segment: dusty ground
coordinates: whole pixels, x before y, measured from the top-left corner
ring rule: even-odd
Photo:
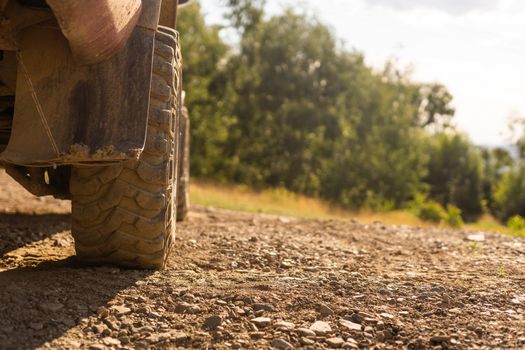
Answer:
[[[452,349],[525,348],[525,240],[485,233],[482,237],[468,237],[471,233],[433,229],[422,229],[341,222],[307,221],[198,208],[193,211],[189,221],[179,226],[175,252],[166,271],[156,272],[126,270],[110,267],[85,268],[75,264],[73,242],[69,232],[68,203],[48,199],[40,200],[28,195],[4,175],[0,174],[0,337],[0,349],[69,348],[103,349],[108,348],[218,348],[302,348]]]

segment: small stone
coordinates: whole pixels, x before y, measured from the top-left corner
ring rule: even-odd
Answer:
[[[305,337],[301,337],[300,341],[302,345],[314,345],[315,343],[315,341],[311,339]]]
[[[106,317],[109,316],[109,310],[106,308],[102,306],[98,308],[97,309],[97,314],[102,317]]]
[[[56,312],[62,309],[64,306],[63,304],[56,302],[47,302],[45,303],[41,303],[39,306],[39,307],[42,311],[49,312]]]
[[[295,324],[290,322],[282,321],[280,321],[276,323],[275,322],[274,326],[276,329],[283,330],[292,330],[295,328]]]
[[[333,337],[335,338],[328,338],[326,341],[329,347],[334,348],[341,348],[344,343],[344,341],[342,338],[338,337]]]
[[[123,305],[118,305],[116,306],[112,306],[111,309],[115,311],[116,314],[120,316],[129,314],[130,312],[131,314],[131,309]]]
[[[467,236],[467,240],[469,241],[476,242],[481,242],[485,241],[485,235],[483,233],[480,233],[476,234],[472,234]]]
[[[271,321],[271,319],[267,317],[258,317],[251,320],[251,322],[257,326],[259,328],[266,327]]]
[[[381,313],[380,316],[387,319],[393,319],[394,317],[393,315],[385,312],[386,313]]]
[[[339,324],[345,328],[349,330],[360,331],[362,327],[360,324],[352,322],[347,320],[341,319],[340,321],[339,319]]]
[[[107,348],[104,345],[100,344],[92,344],[89,346],[89,350],[104,350]]]
[[[316,335],[317,334],[313,331],[309,329],[305,328],[297,328],[296,331],[300,334],[305,337],[315,337]]]
[[[101,325],[95,325],[92,327],[92,331],[96,334],[101,334],[104,330],[105,328]]]
[[[263,310],[263,311],[272,312],[274,309],[273,305],[260,303],[256,303],[252,305],[252,307],[254,311],[258,311]]]
[[[328,317],[334,314],[334,311],[329,307],[325,305],[321,304],[319,310],[321,317]]]
[[[293,345],[283,339],[279,338],[271,341],[271,346],[277,349],[293,349]]]
[[[251,332],[250,335],[251,338],[255,340],[261,339],[264,338],[265,334],[264,332]]]
[[[102,339],[103,343],[108,346],[120,346],[121,344],[121,342],[117,339],[110,337],[106,337]]]
[[[34,330],[42,330],[44,328],[43,323],[39,322],[30,322],[29,325],[30,328]]]
[[[205,320],[203,326],[208,329],[213,330],[215,329],[222,324],[223,321],[221,316],[217,315],[212,315]]]
[[[190,314],[196,314],[201,312],[201,308],[199,306],[195,305],[185,302],[181,302],[176,305],[175,309],[175,313],[183,314],[181,313]]]
[[[430,338],[430,343],[433,344],[437,344],[446,343],[450,341],[450,337],[449,336],[441,335],[435,335]]]
[[[332,331],[331,327],[327,322],[321,321],[316,321],[311,325],[309,329],[314,332],[318,335],[323,335]]]

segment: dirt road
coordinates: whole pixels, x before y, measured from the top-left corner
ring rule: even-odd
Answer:
[[[75,263],[73,244],[69,231],[68,203],[49,199],[39,200],[28,195],[2,173],[0,179],[0,349],[69,348],[103,349],[108,348],[144,349],[149,348],[270,348],[425,349],[429,348],[456,349],[525,348],[525,240],[487,233],[473,237],[467,232],[339,222],[307,221],[198,208],[193,211],[188,222],[180,225],[174,253],[166,270],[159,272],[124,270],[112,267],[82,267]]]

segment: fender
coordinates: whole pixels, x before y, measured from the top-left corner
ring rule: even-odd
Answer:
[[[100,51],[85,50],[68,40],[61,30],[64,24],[53,20],[28,27],[19,33],[18,69],[14,117],[10,140],[0,160],[9,163],[28,166],[45,166],[99,162],[113,162],[138,157],[144,146],[148,114],[155,31],[160,17],[161,0],[142,0],[142,9],[137,22],[123,48],[111,57],[99,63],[87,65],[75,59],[79,57],[87,58],[100,57]],[[122,2],[122,0],[106,0]],[[49,1],[50,5],[56,1]]]

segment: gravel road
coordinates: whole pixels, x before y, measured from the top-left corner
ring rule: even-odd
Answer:
[[[27,194],[0,172],[0,349],[118,349],[166,349],[179,348],[218,349],[318,349],[333,348],[356,349],[525,349],[525,240],[493,234],[375,224],[365,225],[356,222],[299,220],[290,218],[240,213],[207,208],[194,208],[188,221],[179,225],[174,252],[164,272],[126,270],[108,266],[86,267],[75,262],[73,244],[70,234],[69,203],[49,199],[38,199]]]

